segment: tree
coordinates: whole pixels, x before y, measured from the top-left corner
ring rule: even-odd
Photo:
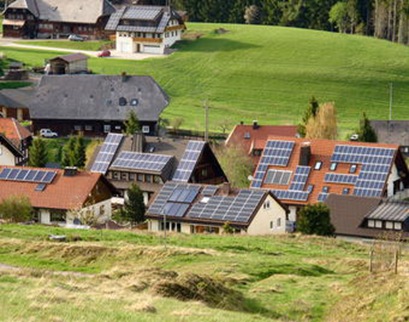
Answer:
[[[252,160],[246,153],[241,146],[237,146],[233,145],[228,147],[222,146],[215,149],[215,152],[218,160],[229,181],[233,187],[240,188],[245,188],[249,186],[249,182],[248,177],[253,173],[254,165]]]
[[[11,196],[4,200],[0,205],[0,218],[14,222],[23,222],[31,219],[33,211],[29,198],[26,196]]]
[[[129,113],[128,119],[126,120],[125,125],[125,133],[129,135],[133,135],[133,134],[141,129],[139,121],[136,114],[132,109]]]
[[[259,24],[261,19],[260,18],[260,12],[259,8],[255,5],[250,5],[252,6],[247,6],[245,9],[244,19],[246,24]]]
[[[145,207],[144,200],[142,192],[137,184],[133,183],[130,187],[127,192],[127,198],[125,198],[124,208],[123,215],[128,221],[133,222],[139,223],[145,221]]]
[[[170,123],[171,126],[174,131],[175,131],[179,130],[181,126],[184,122],[184,119],[182,117],[178,117],[173,119],[172,119]]]
[[[317,203],[319,204],[307,205],[300,210],[297,222],[297,231],[301,232],[301,233],[310,235],[312,234],[324,236],[333,236],[335,232],[335,229],[330,220],[330,210],[326,205],[322,203]]]
[[[360,119],[360,126],[358,132],[358,140],[362,142],[376,142],[378,141],[376,133],[373,128],[370,124],[370,122],[366,115],[364,111],[361,121]]]
[[[64,145],[62,153],[62,166],[65,167],[74,166],[75,162],[75,154],[76,140],[74,136],[71,136],[66,144]]]
[[[76,139],[75,141],[74,150],[73,157],[74,155],[73,166],[80,168],[84,168],[86,163],[86,148],[83,136],[79,135]]]
[[[348,4],[345,2],[337,2],[336,4],[332,6],[329,15],[329,21],[334,24],[335,24],[339,31],[339,32],[344,33],[346,32],[349,21]]]
[[[298,124],[297,129],[298,132],[301,137],[305,137],[306,133],[306,126],[308,122],[311,117],[315,117],[319,109],[319,104],[315,97],[313,96],[312,96],[309,102],[309,104],[307,108],[304,113],[304,115],[302,118],[302,123]]]
[[[40,138],[38,138],[34,140],[32,145],[29,150],[29,165],[33,167],[45,167],[45,166],[48,161],[48,153],[45,141]]]
[[[313,139],[326,139],[333,140],[337,138],[337,124],[336,111],[335,107],[333,103],[325,103],[320,106],[318,112],[315,117],[310,117],[310,118],[306,126],[306,138]]]

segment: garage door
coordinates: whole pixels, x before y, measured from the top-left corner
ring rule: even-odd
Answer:
[[[162,51],[160,46],[146,45],[144,45],[144,52],[147,53],[158,54],[162,54]]]
[[[132,47],[130,43],[128,42],[121,42],[120,45],[120,52],[127,53],[132,53]]]

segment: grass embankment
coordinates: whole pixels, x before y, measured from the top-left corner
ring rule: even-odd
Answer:
[[[320,102],[335,101],[342,133],[352,130],[358,126],[358,120],[364,110],[371,119],[387,119],[389,111],[389,84],[393,82],[393,119],[405,119],[409,92],[409,47],[367,37],[282,27],[214,24],[188,23],[189,32],[203,35],[198,40],[181,42],[179,51],[164,59],[151,59],[140,61],[90,58],[89,68],[98,73],[118,74],[125,70],[128,74],[152,75],[171,97],[171,102],[163,116],[170,119],[180,117],[185,119],[184,127],[199,129],[204,129],[203,101],[208,99],[210,107],[210,128],[217,131],[220,120],[228,119],[233,123],[258,119],[261,124],[297,124],[311,96],[315,96]],[[0,48],[8,56],[33,65],[42,64],[44,59],[57,54],[9,48]],[[213,31],[221,26],[229,32],[220,34]]]
[[[104,231],[79,231],[37,226],[0,225],[0,263],[19,266],[19,270],[0,267],[0,321],[28,320],[41,321],[258,321],[276,320],[283,321],[343,321],[404,319],[409,317],[409,283],[407,277],[407,263],[404,258],[400,265],[401,275],[393,276],[388,274],[368,275],[366,266],[367,248],[333,239],[295,236],[265,237],[194,235],[169,235],[166,249],[160,235],[144,233]],[[47,234],[67,234],[71,242],[61,243],[47,241]]]
[[[17,44],[28,45],[47,47],[51,47],[65,49],[83,50],[90,51],[98,51],[107,46],[111,44],[111,41],[83,41],[83,42],[64,40],[32,40],[28,41],[24,40],[25,41],[16,41]]]

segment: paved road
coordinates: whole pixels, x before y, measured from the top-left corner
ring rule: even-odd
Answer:
[[[80,52],[92,57],[97,57],[98,51],[91,51],[74,49],[70,49],[54,47],[39,46],[31,45],[27,45],[20,43],[19,44],[15,43],[16,39],[10,38],[6,38],[0,37],[0,46],[8,47],[21,48],[33,49],[50,51],[71,52],[77,53]],[[120,53],[115,50],[111,50],[111,57],[105,57],[102,59],[113,59],[136,60],[141,60],[149,58],[162,58],[167,56],[165,55],[146,54],[138,53]],[[22,41],[19,38],[18,41]]]

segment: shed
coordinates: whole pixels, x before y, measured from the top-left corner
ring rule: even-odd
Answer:
[[[87,62],[89,57],[87,55],[80,53],[71,54],[62,56],[58,56],[49,60],[50,68],[50,73],[58,75],[65,74],[73,74],[87,72],[88,68]]]

